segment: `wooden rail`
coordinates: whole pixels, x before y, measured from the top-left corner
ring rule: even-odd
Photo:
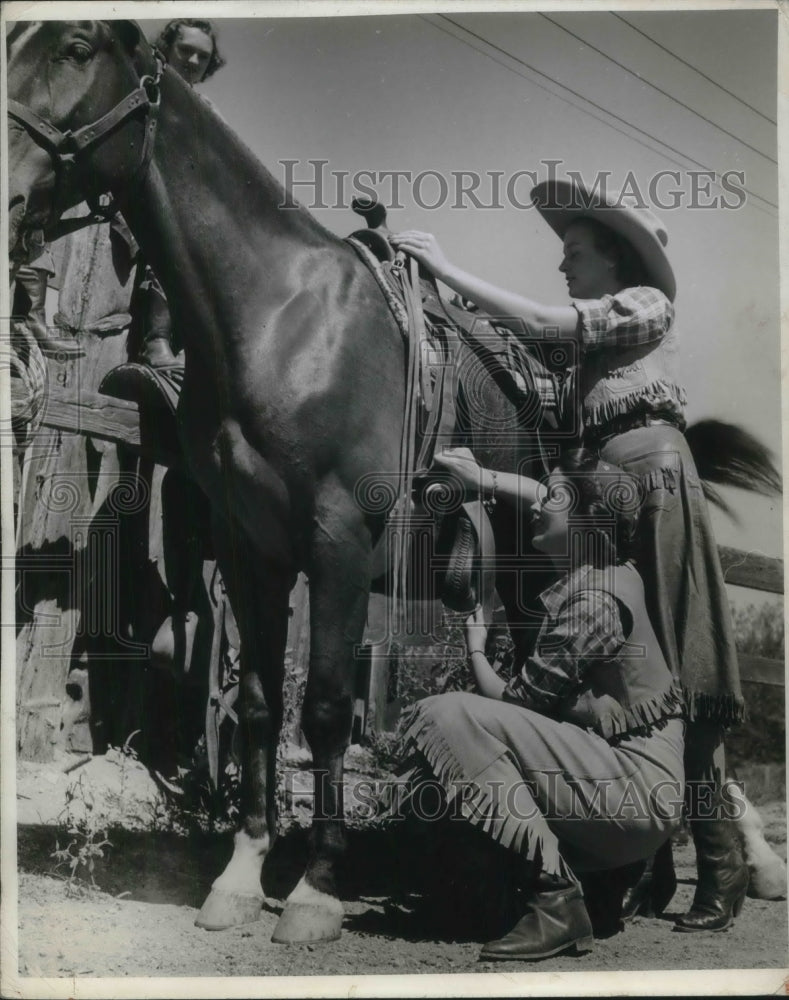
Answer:
[[[77,391],[63,388],[50,381],[42,425],[72,433],[81,433],[101,439],[140,448],[141,444],[139,407],[137,403],[102,394],[81,388]]]
[[[135,452],[162,465],[171,466],[180,464],[175,422],[171,415],[164,425],[156,413],[146,419],[137,403],[82,388],[63,388],[50,379],[44,412],[41,421],[41,425],[70,433],[79,433],[128,447]]]
[[[724,546],[719,546],[719,553],[726,583],[782,595],[784,591],[783,560]]]

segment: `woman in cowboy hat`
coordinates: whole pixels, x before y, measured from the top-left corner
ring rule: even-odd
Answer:
[[[544,487],[524,477],[502,477],[500,492],[524,503],[532,499],[533,545],[554,563],[558,579],[539,596],[544,615],[534,650],[508,684],[499,677],[485,656],[486,627],[479,607],[466,626],[469,658],[479,694],[453,693],[430,697],[414,705],[404,736],[405,749],[413,751],[414,768],[406,785],[413,814],[421,815],[427,785],[444,793],[446,804],[526,862],[512,873],[527,893],[526,913],[503,938],[484,945],[480,960],[537,960],[574,947],[579,951],[591,949],[592,927],[577,878],[585,872],[610,869],[647,857],[669,838],[682,819],[684,723],[681,690],[667,666],[646,612],[642,580],[627,557],[638,514],[639,492],[635,479],[584,449],[566,452]]]
[[[432,235],[411,230],[391,239],[396,248],[410,253],[447,285],[494,316],[533,343],[546,334],[577,340],[581,358],[575,374],[573,398],[581,412],[584,445],[595,449],[603,459],[638,475],[644,497],[633,558],[644,581],[647,607],[665,659],[683,688],[688,722],[685,767],[689,787],[688,810],[697,853],[698,879],[692,910],[676,919],[680,930],[722,930],[729,926],[747,888],[748,875],[731,822],[723,817],[720,802],[724,768],[722,731],[744,714],[734,638],[726,592],[699,474],[683,431],[685,396],[679,375],[678,340],[674,324],[675,278],[666,253],[667,232],[650,209],[625,207],[616,192],[590,193],[575,183],[556,181],[537,185],[531,200],[565,245],[560,270],[566,277],[571,304],[552,307],[504,290],[451,265]],[[675,885],[668,843],[649,874],[638,885],[628,905],[659,910],[668,904]],[[443,466],[479,485],[480,468],[447,455]]]

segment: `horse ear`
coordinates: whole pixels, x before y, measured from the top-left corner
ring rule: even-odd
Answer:
[[[110,22],[112,29],[118,36],[128,51],[132,53],[139,43],[141,36],[141,30],[139,26],[135,21],[127,20],[119,20]]]

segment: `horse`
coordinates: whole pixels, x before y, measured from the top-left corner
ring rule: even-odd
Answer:
[[[277,941],[332,940],[340,935],[342,914],[334,873],[343,848],[343,757],[351,732],[354,648],[361,644],[371,583],[373,551],[388,511],[358,500],[357,484],[397,476],[406,396],[405,348],[401,331],[372,271],[349,244],[331,234],[291,198],[217,114],[158,59],[133,21],[16,23],[9,31],[9,241],[11,260],[23,257],[27,233],[41,229],[54,239],[61,211],[86,199],[101,214],[100,192],[110,192],[166,292],[174,325],[185,347],[185,373],[177,413],[180,439],[191,473],[212,502],[214,545],[239,623],[242,645],[239,720],[242,742],[241,820],[230,861],[216,881],[197,918],[198,925],[215,930],[258,919],[263,898],[259,877],[276,828],[275,787],[276,746],[282,717],[282,688],[289,594],[299,570],[307,572],[310,591],[310,658],[301,724],[313,755],[316,788],[310,853],[303,876],[288,898],[272,938]],[[515,427],[522,404],[485,377],[475,379],[482,411],[508,411],[504,426]],[[514,437],[489,434],[477,442],[479,459],[501,468],[518,468]],[[527,472],[539,476],[544,469],[532,448]]]
[[[8,32],[9,156],[9,242],[11,261],[24,259],[28,239],[39,230],[56,239],[63,210],[87,199],[93,221],[120,209],[164,288],[187,361],[177,415],[180,439],[191,473],[211,501],[215,549],[238,621],[242,643],[239,719],[242,749],[241,817],[230,862],[215,881],[195,923],[209,929],[229,928],[258,918],[263,901],[261,869],[276,830],[275,774],[290,590],[300,569],[308,574],[310,591],[310,659],[301,725],[312,752],[315,778],[314,817],[305,872],[288,897],[272,938],[276,942],[330,941],[340,936],[343,912],[335,875],[343,849],[343,757],[351,732],[354,650],[362,638],[373,571],[373,551],[384,529],[387,508],[359,502],[357,484],[398,474],[406,400],[406,356],[402,334],[374,275],[351,246],[328,232],[291,197],[211,108],[159,60],[134,21],[42,21],[14,24]],[[496,420],[474,445],[479,462],[540,477],[546,462],[534,441],[497,433]],[[511,430],[519,425],[521,403],[483,376],[477,413],[500,413]],[[496,579],[510,617],[524,619],[524,599],[510,572]],[[533,573],[526,588],[538,592],[540,573]]]

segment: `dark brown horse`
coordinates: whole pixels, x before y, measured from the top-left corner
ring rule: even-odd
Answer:
[[[193,474],[212,502],[217,551],[242,633],[240,724],[243,748],[242,819],[231,860],[201,910],[198,924],[219,929],[257,918],[262,900],[260,870],[276,827],[274,798],[276,746],[282,715],[282,687],[289,593],[299,570],[307,571],[310,585],[310,664],[301,724],[313,753],[316,787],[311,853],[305,875],[291,894],[273,937],[281,941],[326,940],[339,935],[343,910],[335,886],[334,865],[343,847],[342,760],[351,729],[353,653],[363,634],[371,579],[371,554],[387,513],[357,502],[356,484],[397,473],[405,396],[405,352],[401,333],[373,275],[349,245],[327,232],[301,207],[284,208],[285,192],[230,129],[175,73],[161,66],[133,21],[19,23],[9,31],[10,163],[10,252],[22,256],[26,235],[37,228],[56,236],[59,215],[66,207],[111,191],[166,292],[175,326],[186,348],[186,368],[178,415],[182,443]],[[476,441],[479,459],[500,468],[516,468],[516,440],[499,432],[517,427],[519,400],[505,397],[490,378],[479,380],[481,410],[503,410],[505,419]],[[526,470],[541,475],[540,463]]]
[[[192,472],[213,504],[215,543],[241,631],[242,818],[231,860],[203,906],[197,923],[208,928],[228,927],[257,918],[262,901],[260,870],[276,829],[275,758],[282,713],[282,687],[289,593],[299,569],[309,574],[311,650],[302,726],[312,750],[316,782],[311,853],[305,874],[290,896],[273,936],[278,941],[331,940],[340,934],[342,911],[335,884],[335,865],[343,847],[342,761],[351,728],[354,649],[363,635],[372,571],[372,550],[384,527],[385,505],[360,503],[358,484],[397,479],[407,380],[403,338],[375,278],[350,246],[327,232],[281,188],[230,129],[174,72],[161,67],[133,21],[15,23],[8,34],[10,254],[23,260],[27,239],[38,229],[54,239],[63,210],[86,199],[100,212],[100,192],[112,193],[165,290],[179,337],[186,347],[186,369],[178,414],[180,435]],[[534,435],[521,433],[523,400],[497,386],[486,360],[477,360],[475,406],[467,414],[467,427],[478,461],[540,477],[544,469]],[[509,520],[513,559],[496,580],[512,621],[524,618],[524,593],[514,568],[523,554],[523,538]],[[740,485],[759,485],[746,462]],[[540,573],[530,573],[526,592],[539,590]]]

